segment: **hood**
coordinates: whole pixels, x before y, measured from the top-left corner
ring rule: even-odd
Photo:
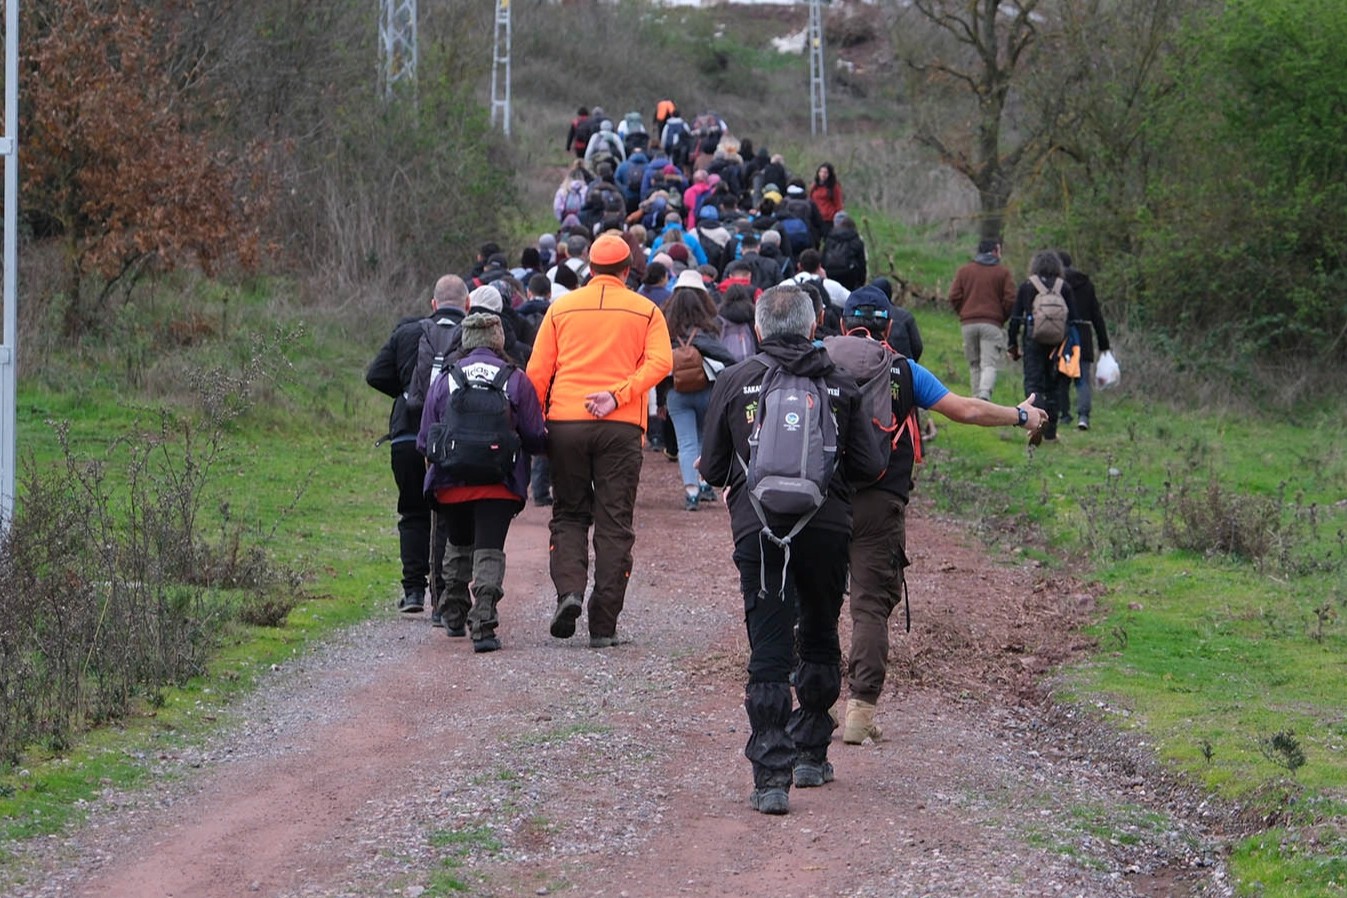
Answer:
[[[975,256],[974,261],[982,265],[994,266],[1000,264],[1000,258],[993,253],[983,253]]]
[[[858,231],[846,230],[841,230],[834,228],[827,237],[827,243],[834,245],[857,242],[861,241]]]
[[[747,300],[726,301],[721,305],[719,313],[726,321],[737,324],[741,323],[754,324],[755,306],[751,301]]]
[[[821,377],[834,371],[834,364],[822,347],[801,336],[771,337],[761,343],[760,350],[779,362],[783,368],[794,374],[809,377]]]

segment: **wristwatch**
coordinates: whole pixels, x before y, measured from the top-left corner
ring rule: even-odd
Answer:
[[[1028,414],[1025,408],[1016,406],[1016,410],[1018,414],[1018,426],[1024,426],[1028,420]]]

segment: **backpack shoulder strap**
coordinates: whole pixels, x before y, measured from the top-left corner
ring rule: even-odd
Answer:
[[[1031,275],[1029,280],[1039,294],[1044,294],[1050,292],[1041,279],[1036,275]]]

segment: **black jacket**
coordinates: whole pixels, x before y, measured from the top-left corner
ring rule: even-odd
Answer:
[[[381,348],[367,370],[366,381],[368,385],[394,399],[389,421],[387,438],[397,440],[416,437],[420,427],[420,411],[409,412],[406,407],[405,394],[415,371],[421,335],[420,323],[423,317],[408,317],[399,321],[385,345]],[[449,317],[458,323],[467,315],[463,310],[448,308],[435,311],[430,317],[434,319]]]
[[[1031,316],[1033,301],[1039,293],[1030,280],[1025,280],[1018,288],[1008,327],[1008,341],[1011,346],[1019,345],[1022,330],[1024,334],[1024,345],[1032,344],[1028,320]],[[1078,317],[1074,293],[1068,281],[1061,286],[1061,294],[1066,303],[1068,311],[1068,321],[1075,322]],[[1051,287],[1055,278],[1039,278],[1047,287]]]
[[[834,227],[827,237],[822,257],[822,264],[829,277],[839,282],[849,291],[854,291],[868,283],[867,260],[863,241],[858,232],[852,229]]]
[[[822,349],[803,337],[774,337],[762,342],[759,353],[769,355],[792,373],[823,378],[833,399],[838,428],[838,465],[829,486],[827,500],[806,527],[848,533],[851,528],[851,501],[854,485],[872,484],[883,472],[888,460],[860,407],[860,397],[853,380],[839,372]],[[757,535],[762,526],[747,497],[745,472],[739,458],[747,459],[749,438],[761,383],[768,366],[756,355],[721,372],[714,385],[705,422],[699,471],[710,484],[728,487],[732,529],[735,542]],[[780,533],[789,528],[772,524]]]
[[[1075,305],[1075,315],[1072,322],[1077,327],[1081,345],[1081,359],[1083,363],[1093,362],[1097,357],[1095,350],[1096,336],[1099,354],[1110,349],[1110,344],[1099,303],[1092,283],[1088,275],[1073,268],[1066,268],[1065,279],[1074,295]]]

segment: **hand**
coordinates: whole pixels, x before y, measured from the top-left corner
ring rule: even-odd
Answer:
[[[1032,393],[1021,403],[1017,407],[1025,410],[1027,417],[1024,427],[1031,437],[1038,436],[1041,430],[1048,420],[1048,416],[1046,411],[1034,405],[1036,394]]]
[[[656,417],[660,420],[667,420],[668,414],[667,406],[663,405],[658,405],[656,411]]]
[[[1013,361],[1018,361],[1021,357],[1021,353],[1019,347],[1016,345],[1011,345],[1007,351],[1008,357]]]
[[[585,409],[597,418],[602,419],[616,410],[617,402],[613,392],[599,392],[588,394],[585,398]]]

